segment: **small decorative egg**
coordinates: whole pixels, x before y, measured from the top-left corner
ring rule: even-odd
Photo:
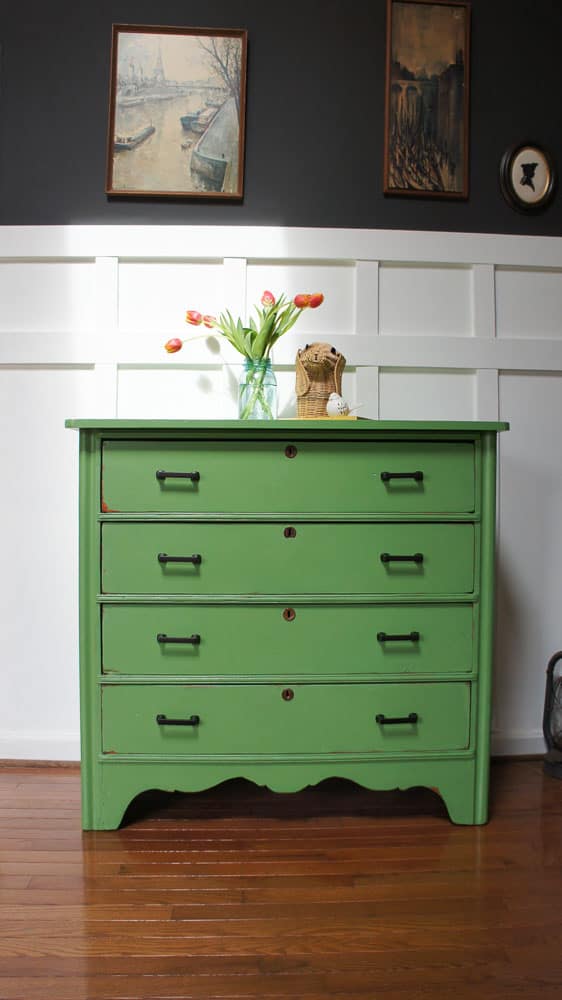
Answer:
[[[334,392],[329,396],[326,406],[326,411],[329,416],[345,416],[349,414],[349,406],[342,396]]]

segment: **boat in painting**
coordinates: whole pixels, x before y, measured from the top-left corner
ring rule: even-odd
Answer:
[[[205,132],[217,114],[217,108],[207,106],[202,110],[198,116],[193,122],[191,126],[192,131],[201,134]]]
[[[194,124],[205,109],[202,107],[194,111],[188,112],[180,117],[180,121],[182,126],[184,130],[188,131],[193,129]]]
[[[239,144],[239,122],[234,98],[229,98],[213,116],[205,132],[197,142],[193,150],[191,160],[191,170],[198,175],[208,189],[214,191],[235,190],[237,185]]]
[[[143,142],[151,135],[155,132],[155,127],[151,125],[148,125],[139,131],[129,136],[124,136],[116,135],[114,141],[114,150],[117,151],[134,149],[138,145]]]

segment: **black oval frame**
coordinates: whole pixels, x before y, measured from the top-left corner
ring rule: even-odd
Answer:
[[[557,175],[555,163],[550,153],[539,144],[533,141],[523,141],[509,147],[503,155],[500,164],[499,178],[502,193],[507,202],[514,208],[526,214],[543,211],[551,202],[556,191],[557,183]],[[513,162],[518,153],[525,147],[533,148],[545,160],[549,173],[549,180],[543,196],[537,201],[533,203],[526,202],[519,197],[511,181],[511,170]]]

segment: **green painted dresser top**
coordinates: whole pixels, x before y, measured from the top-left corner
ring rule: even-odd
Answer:
[[[170,430],[187,431],[202,431],[212,434],[222,431],[250,432],[258,430],[270,434],[281,434],[285,437],[290,430],[346,433],[399,432],[414,432],[428,433],[448,431],[470,433],[486,431],[503,431],[509,428],[508,422],[490,421],[397,421],[362,419],[340,419],[304,420],[282,419],[273,421],[205,420],[168,420],[70,418],[64,423],[67,428],[108,431],[166,431]]]

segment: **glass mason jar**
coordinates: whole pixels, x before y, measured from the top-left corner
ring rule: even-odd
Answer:
[[[257,360],[245,358],[243,371],[240,376],[239,383],[238,414],[240,419],[275,419],[277,415],[277,384],[270,359],[263,359]]]

